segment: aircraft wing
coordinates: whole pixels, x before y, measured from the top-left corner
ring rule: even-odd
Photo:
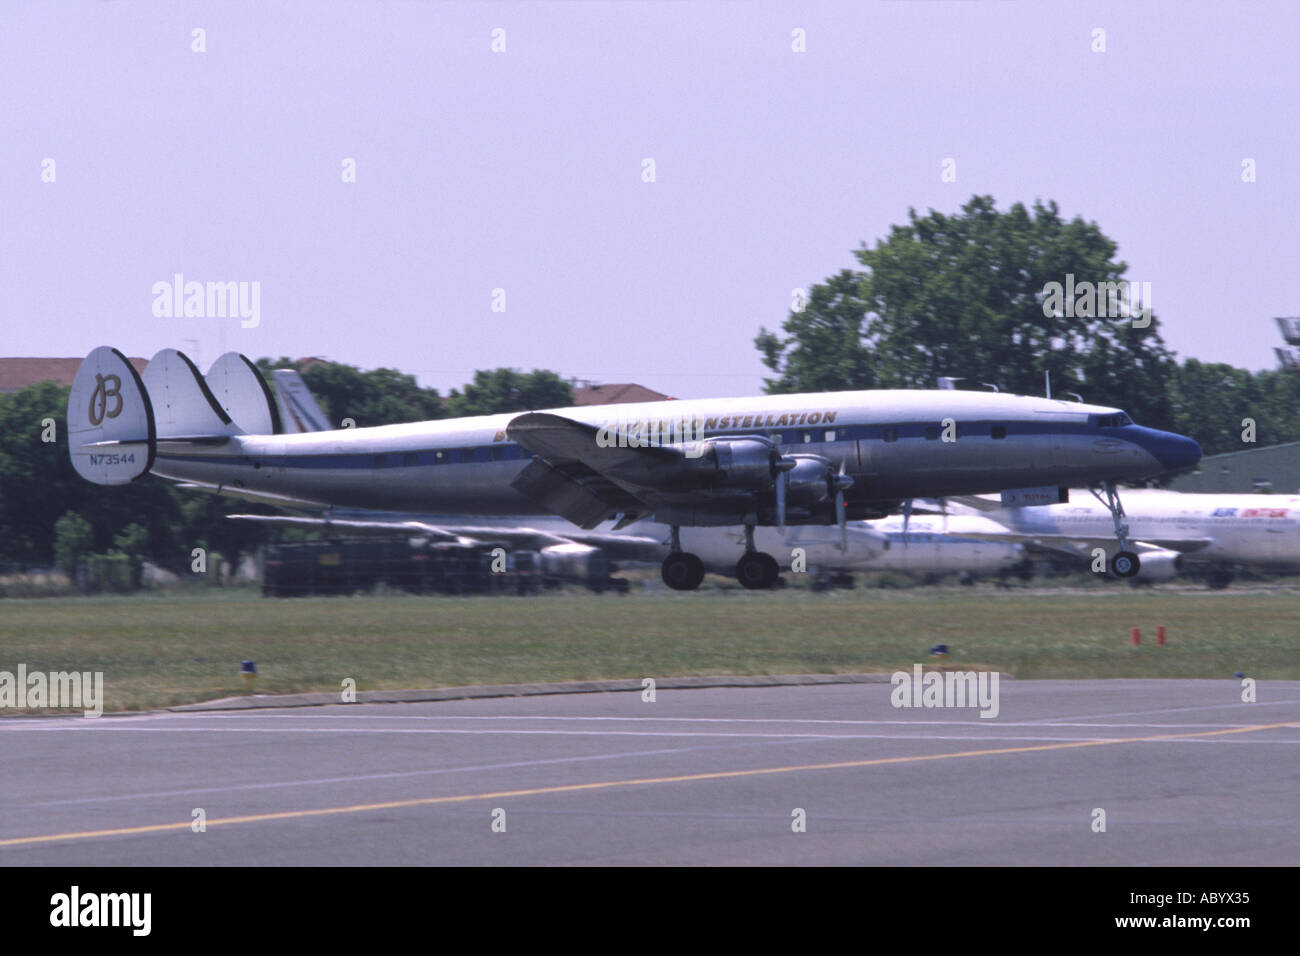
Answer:
[[[352,534],[390,535],[404,533],[426,536],[438,540],[468,543],[500,542],[514,548],[537,550],[551,546],[576,543],[601,548],[613,559],[659,561],[667,551],[665,543],[652,536],[583,531],[562,534],[521,526],[505,526],[446,524],[435,525],[425,521],[396,519],[390,520],[273,515],[233,514],[229,519],[286,527],[300,527],[321,530],[335,530]]]
[[[962,532],[961,537],[982,540],[1016,543],[1045,552],[1078,557],[1087,557],[1094,548],[1100,547],[1109,552],[1117,547],[1115,536],[1091,537],[1063,534],[1029,534],[1009,532]],[[1136,552],[1140,554],[1153,551],[1173,551],[1186,554],[1195,553],[1213,544],[1213,538],[1176,538],[1172,539],[1131,539],[1130,543]]]
[[[250,502],[288,508],[324,510],[329,507],[327,503],[264,492],[253,491],[226,485],[185,480],[186,481],[174,481],[174,487],[183,490],[198,491],[241,499]]]
[[[387,521],[298,516],[247,514],[234,514],[226,516],[231,520],[245,521],[283,527],[299,527],[323,530],[335,530],[358,534],[383,534],[390,535],[405,532],[427,536],[440,540],[460,540],[461,536],[450,530],[415,520]]]
[[[597,441],[599,428],[549,413],[526,413],[513,419],[507,429],[508,436],[534,455],[534,460],[512,484],[518,491],[587,530],[616,515],[645,515],[666,507],[684,508],[737,520],[750,505],[751,496],[737,489],[701,489],[682,485],[683,465],[689,461],[682,447],[669,445],[634,447],[602,447]]]

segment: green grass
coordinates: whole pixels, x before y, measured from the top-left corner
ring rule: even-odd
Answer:
[[[272,600],[249,590],[0,601],[0,669],[104,671],[107,711],[156,707],[245,693],[238,662],[248,657],[258,663],[257,693],[339,691],[343,678],[355,678],[359,690],[558,680],[706,675],[892,671],[924,660],[933,643],[950,644],[949,666],[997,668],[1021,679],[1145,677],[1230,678],[1236,670],[1260,679],[1300,679],[1300,595],[1294,591],[1110,590],[1094,593],[1002,592],[989,588],[948,588],[889,591],[748,593],[736,590],[598,596],[581,592],[554,593],[532,598],[369,597]],[[1155,628],[1162,623],[1169,632],[1169,646],[1155,647]],[[1143,646],[1129,647],[1130,627],[1143,628]]]

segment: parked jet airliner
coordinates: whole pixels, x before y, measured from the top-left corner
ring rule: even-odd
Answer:
[[[1171,578],[1187,564],[1204,566],[1211,587],[1226,588],[1238,568],[1267,571],[1300,571],[1300,495],[1200,494],[1141,488],[1124,492],[1127,531],[1141,560],[1139,577],[1158,580]],[[1111,519],[1103,502],[1092,499],[1085,490],[1073,492],[1069,503],[1028,509],[1002,508],[995,501],[979,498],[962,498],[948,506],[982,514],[1003,526],[999,532],[976,532],[987,540],[1022,544],[1031,549],[1082,558],[1091,557],[1092,548],[1114,549],[1114,538],[1108,531]]]
[[[164,349],[138,374],[119,351],[103,346],[91,352],[78,371],[69,398],[68,423],[71,460],[82,477],[103,485],[125,484],[147,473],[281,506],[300,503],[446,514],[507,515],[557,514],[585,529],[614,518],[621,527],[647,517],[671,527],[671,551],[661,566],[666,584],[692,590],[703,580],[704,563],[681,546],[680,527],[737,526],[744,530],[744,548],[735,570],[742,583],[769,587],[780,573],[776,559],[753,546],[755,527],[828,524],[888,515],[905,499],[1001,492],[1032,501],[1073,482],[1102,487],[1121,547],[1111,566],[1122,577],[1138,572],[1140,560],[1129,550],[1114,482],[1143,479],[1196,464],[1201,449],[1187,437],[1137,426],[1119,409],[1024,396],[943,390],[838,392],[581,407],[286,435],[270,390],[250,360],[234,352],[220,357],[205,378],[182,352]]]

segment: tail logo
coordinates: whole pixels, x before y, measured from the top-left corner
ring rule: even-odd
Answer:
[[[88,414],[91,425],[98,426],[107,418],[112,419],[118,417],[123,409],[123,401],[120,394],[121,380],[117,374],[106,375],[96,374],[96,385],[90,399]],[[108,410],[109,399],[115,399],[115,404],[112,410]]]

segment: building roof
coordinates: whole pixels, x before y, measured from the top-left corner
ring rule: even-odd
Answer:
[[[1207,493],[1245,493],[1267,491],[1283,494],[1300,493],[1300,441],[1203,457],[1193,471],[1175,477],[1168,486],[1175,491]]]
[[[635,383],[623,383],[619,384],[588,384],[574,388],[574,406],[580,406],[648,402],[671,400],[672,397],[655,391]]]
[[[50,380],[66,386],[71,386],[84,357],[68,358],[14,357],[0,359],[0,393],[11,393],[40,382]],[[140,372],[149,363],[145,358],[129,358],[130,363]]]

